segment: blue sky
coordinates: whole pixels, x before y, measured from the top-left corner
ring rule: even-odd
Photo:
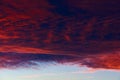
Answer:
[[[28,68],[30,69],[24,68],[24,69],[22,68],[10,70],[8,69],[1,69],[0,72],[0,80],[120,80],[120,72],[114,71],[100,70],[91,72],[90,70],[89,72],[89,69],[85,67],[81,67],[74,65],[57,65],[59,64],[56,65],[42,66],[36,69],[32,69]]]

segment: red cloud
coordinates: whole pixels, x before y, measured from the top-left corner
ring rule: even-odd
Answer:
[[[120,27],[120,19],[119,14],[109,14],[110,11],[114,12],[114,10],[110,10],[103,16],[102,12],[101,14],[100,14],[93,10],[89,9],[89,7],[85,8],[85,6],[83,7],[80,8],[70,4],[70,1],[68,5],[67,2],[62,0],[58,2],[53,2],[49,0],[35,0],[31,2],[28,1],[30,0],[19,0],[15,1],[11,0],[1,0],[0,11],[0,67],[3,68],[24,67],[28,67],[32,65],[37,65],[36,61],[37,62],[50,62],[67,63],[71,63],[85,66],[93,68],[115,69],[120,69],[120,63],[119,65],[120,57],[120,37],[119,39],[120,30],[119,25]],[[86,6],[90,6],[91,5],[86,5]],[[117,10],[116,8],[115,13]],[[110,15],[105,15],[108,14]]]

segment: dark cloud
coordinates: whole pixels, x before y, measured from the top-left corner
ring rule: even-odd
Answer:
[[[95,3],[92,3],[87,0],[75,0],[73,3],[73,0],[57,0],[57,2],[54,0],[35,0],[31,2],[28,1],[30,0],[1,0],[0,4],[0,67],[3,68],[29,67],[36,65],[41,62],[46,62],[53,63],[51,62],[64,63],[69,63],[81,65],[93,68],[117,69],[120,69],[119,59],[120,55],[120,36],[119,38],[120,32],[120,13],[116,2],[112,4],[113,1],[107,1],[103,2],[102,0],[101,1],[95,2],[97,1],[91,0]],[[76,3],[80,4],[81,3],[86,5],[82,5],[80,6]],[[103,5],[107,7],[104,9]],[[98,2],[101,2],[98,6]],[[111,4],[112,6],[113,4],[113,8],[111,8]],[[88,3],[84,2],[87,1]],[[95,8],[92,7],[96,6]],[[108,10],[109,5],[110,7]],[[105,5],[108,4],[107,6]],[[103,7],[98,7],[101,6]]]
[[[56,62],[57,63],[63,64],[66,63],[71,63],[73,65],[75,64],[76,66],[76,64],[80,66],[85,66],[93,68],[97,68],[110,69],[120,69],[120,67],[119,63],[120,59],[119,60],[120,54],[118,53],[113,53],[105,54],[89,55],[91,54],[82,56],[78,55],[67,55],[63,54],[65,55],[55,54],[50,54],[38,53],[34,54],[28,53],[12,53],[8,52],[10,53],[0,53],[0,68],[9,68],[7,69],[15,68],[29,68],[39,65],[37,64],[43,62],[47,65],[47,63],[48,63],[52,64]],[[39,64],[41,67],[42,65],[41,63],[41,65]]]
[[[37,65],[36,61],[37,62],[57,62],[62,63],[71,61],[75,59],[76,59],[76,57],[64,55],[49,54],[46,54],[42,53],[44,54],[40,53],[42,54],[36,53],[37,54],[26,53],[28,54],[24,53],[0,53],[0,67],[3,68],[10,68],[25,67],[31,67]]]

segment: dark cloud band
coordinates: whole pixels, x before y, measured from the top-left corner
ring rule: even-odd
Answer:
[[[50,54],[38,53],[34,54],[28,53],[0,53],[0,68],[9,68],[7,69],[16,68],[29,68],[35,66],[37,66],[39,62],[40,67],[41,66],[43,65],[41,64],[40,66],[41,61],[43,63],[44,62],[47,66],[46,62],[52,64],[56,62],[57,63],[63,64],[66,63],[71,63],[73,66],[73,64],[81,66],[86,66],[91,68],[95,68],[98,69],[96,68],[111,69],[120,69],[119,60],[120,62],[119,56],[120,58],[120,53],[115,53],[103,54],[89,55],[91,54],[83,56],[77,55],[77,56],[73,54],[74,55],[64,55]]]

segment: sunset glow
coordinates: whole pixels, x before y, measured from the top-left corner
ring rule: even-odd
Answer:
[[[120,9],[119,0],[96,0],[98,1],[92,0],[0,0],[0,80],[120,80]]]

